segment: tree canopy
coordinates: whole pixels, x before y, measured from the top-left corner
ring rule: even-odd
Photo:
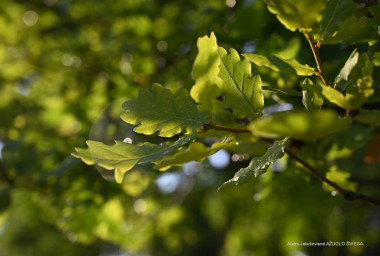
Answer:
[[[380,187],[380,129],[380,49],[379,45],[380,5],[375,1],[310,0],[306,1],[275,0],[177,1],[149,0],[99,1],[46,0],[42,1],[4,0],[0,2],[0,136],[0,255],[66,255],[377,255],[380,250]]]

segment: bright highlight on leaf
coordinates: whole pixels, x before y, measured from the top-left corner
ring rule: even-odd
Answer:
[[[234,49],[230,49],[228,54],[224,48],[219,47],[219,55],[221,60],[219,76],[223,79],[223,87],[222,91],[223,103],[225,107],[233,109],[233,113],[236,117],[243,118],[248,118],[252,120],[262,115],[263,114],[264,98],[261,90],[262,88],[262,83],[259,74],[251,74],[251,63],[246,59],[241,60],[239,54]]]
[[[168,142],[158,145],[156,144],[146,143],[139,145],[124,143],[117,140],[115,145],[110,146],[96,141],[87,141],[88,148],[84,149],[80,148],[76,148],[77,153],[73,153],[73,156],[79,158],[88,165],[96,164],[108,170],[112,170],[115,169],[115,178],[118,183],[122,183],[124,174],[128,171],[132,169],[135,165],[147,163],[157,160],[162,159],[165,155],[173,153],[184,145],[191,142],[195,138],[197,134],[195,133],[188,136],[182,137],[174,142]]]
[[[216,38],[214,33],[211,33],[210,37],[206,36],[199,38],[197,42],[198,54],[195,60],[192,71],[193,77],[196,83],[192,88],[190,92],[192,98],[199,104],[200,109],[205,110],[211,112],[212,106],[212,101],[220,95],[222,83],[222,80],[218,77],[220,60],[218,53],[218,47]]]
[[[342,130],[346,129],[352,121],[351,118],[340,118],[335,112],[328,110],[324,110],[320,112],[309,112],[294,110],[289,111],[285,111],[272,114],[258,119],[252,122],[249,128],[255,135],[263,137],[272,138],[290,137],[301,140],[312,140],[324,137]]]
[[[303,90],[302,93],[303,93],[303,97],[302,101],[307,111],[318,111],[323,102],[323,100],[320,96],[318,90],[315,85],[313,85],[312,81],[306,78],[301,86]]]
[[[222,188],[226,186],[233,185],[238,185],[245,182],[254,175],[256,177],[266,172],[268,167],[274,162],[279,159],[283,157],[284,153],[284,149],[286,145],[288,138],[286,138],[281,141],[275,142],[275,144],[268,148],[268,149],[264,155],[260,157],[256,157],[252,159],[248,167],[240,169],[239,171],[235,173],[234,177],[226,182],[221,186],[219,187],[218,192]]]
[[[203,124],[208,123],[207,114],[199,111],[197,107],[193,102],[189,95],[188,91],[182,88],[174,96],[169,89],[167,89],[158,84],[154,84],[151,90],[143,89],[139,91],[138,99],[128,101],[123,104],[124,113],[120,116],[124,121],[131,124],[139,125],[133,129],[135,132],[149,135],[159,131],[158,135],[162,137],[171,137],[182,132],[188,134],[202,130]]]
[[[296,74],[300,76],[310,76],[316,74],[315,69],[307,65],[301,65],[297,60],[293,59],[287,60],[275,55],[265,56],[251,53],[242,54],[248,59],[255,64],[259,66],[264,66],[278,72]]]
[[[300,1],[288,0],[263,0],[267,5],[269,11],[277,16],[278,20],[289,30],[294,31],[300,29],[310,29],[317,25],[317,23],[321,20],[322,16],[321,13],[325,7],[327,1],[323,0],[304,0]]]

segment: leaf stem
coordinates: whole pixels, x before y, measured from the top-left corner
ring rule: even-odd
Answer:
[[[313,53],[314,58],[316,62],[318,69],[318,76],[320,76],[323,82],[327,87],[329,83],[327,80],[323,69],[322,64],[319,53],[320,43],[319,41],[317,44],[314,44],[313,42],[310,33],[304,33],[304,35],[308,42]]]

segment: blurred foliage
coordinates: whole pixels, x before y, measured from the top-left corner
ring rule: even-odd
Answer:
[[[380,249],[380,213],[377,207],[360,202],[349,202],[331,192],[292,160],[285,159],[280,173],[273,165],[265,175],[242,186],[217,192],[217,188],[240,168],[248,166],[249,157],[262,155],[269,146],[242,135],[229,165],[220,170],[212,167],[210,159],[160,174],[149,165],[142,165],[130,172],[122,185],[102,179],[96,170],[71,157],[74,147],[84,145],[87,138],[109,143],[116,139],[161,143],[160,139],[133,133],[133,127],[120,121],[121,103],[127,99],[136,98],[138,88],[149,88],[153,82],[158,82],[173,90],[194,85],[190,71],[197,53],[197,38],[214,31],[225,48],[232,46],[239,52],[266,55],[275,53],[282,58],[296,58],[302,63],[314,64],[313,56],[302,34],[289,32],[269,13],[263,2],[258,0],[197,1],[193,0],[166,1],[160,0],[89,1],[57,0],[1,0],[0,5],[0,256],[47,255],[130,255],[377,255]],[[291,146],[304,159],[336,181],[372,195],[379,194],[379,129],[358,124],[315,144],[305,144],[295,140]],[[321,55],[330,80],[337,74],[355,47],[347,44],[321,47]],[[265,86],[300,89],[301,80],[293,74],[278,73],[264,67],[255,67],[260,73]],[[357,241],[365,243],[358,247],[291,247],[286,242]],[[296,106],[300,104],[299,98],[266,91],[264,95],[268,104],[276,106],[286,100]],[[379,66],[373,68],[374,88],[379,88]],[[372,115],[371,122],[378,124],[376,112],[364,112],[360,115]],[[111,177],[100,167],[99,171],[106,179]],[[376,91],[371,102],[380,101]],[[378,54],[375,43],[371,49]],[[376,18],[378,8],[373,10]],[[360,51],[366,46],[358,45]],[[207,135],[212,138],[212,130]]]

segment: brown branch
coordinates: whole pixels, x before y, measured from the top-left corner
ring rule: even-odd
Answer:
[[[353,201],[354,200],[358,200],[371,203],[376,205],[380,205],[380,199],[368,196],[345,189],[341,187],[337,184],[330,180],[320,172],[312,166],[299,157],[293,152],[289,149],[285,147],[284,151],[290,157],[299,163],[312,173],[319,179],[332,187],[340,193],[347,200]],[[212,129],[220,131],[228,131],[234,133],[251,133],[251,130],[241,129],[237,129],[218,126],[211,124],[209,124],[204,127],[205,131],[209,129]],[[260,138],[260,139],[274,145],[274,140],[266,138]]]
[[[327,80],[323,69],[321,60],[319,54],[320,43],[314,44],[312,40],[311,35],[308,33],[304,33],[305,37],[307,40],[313,53],[314,58],[316,62],[318,69],[318,76],[320,76],[324,84],[327,86],[329,83]]]

